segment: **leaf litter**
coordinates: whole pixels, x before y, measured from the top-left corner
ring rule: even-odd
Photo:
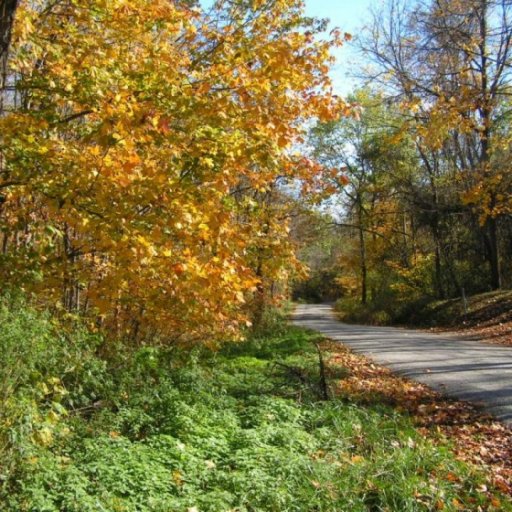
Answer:
[[[476,404],[449,398],[425,385],[397,375],[387,368],[377,364],[369,357],[354,353],[345,345],[326,340],[322,344],[322,348],[328,355],[326,361],[333,393],[336,396],[360,403],[383,403],[394,407],[397,411],[409,414],[419,432],[440,444],[450,444],[458,459],[479,466],[488,476],[488,485],[480,487],[479,492],[488,494],[491,500],[491,490],[495,489],[512,497],[512,429],[487,414]]]

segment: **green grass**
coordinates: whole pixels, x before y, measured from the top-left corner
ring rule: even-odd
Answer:
[[[349,512],[460,510],[492,510],[487,494],[477,491],[484,478],[474,469],[454,459],[447,447],[437,446],[417,433],[408,417],[382,405],[365,406],[336,398],[328,401],[318,399],[318,355],[312,342],[319,336],[300,329],[280,326],[250,342],[228,346],[218,353],[197,350],[193,352],[145,348],[105,365],[91,362],[93,348],[86,359],[67,355],[51,365],[63,375],[52,377],[39,371],[38,382],[53,382],[57,390],[49,389],[19,405],[18,419],[2,424],[3,431],[11,440],[10,455],[16,454],[17,465],[3,465],[0,510],[8,512],[83,512],[266,511],[345,511]],[[41,329],[50,340],[53,332],[45,320],[30,317],[30,329]],[[29,397],[35,383],[26,381],[13,390],[14,396]],[[499,510],[512,510],[508,501],[501,496]],[[30,422],[24,415],[32,411]]]

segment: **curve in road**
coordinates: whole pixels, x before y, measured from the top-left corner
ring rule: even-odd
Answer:
[[[342,324],[335,318],[331,306],[323,304],[298,305],[293,316],[293,323],[321,332],[333,340],[342,342],[355,352],[367,355],[380,364],[386,365],[402,375],[426,384],[449,396],[472,402],[481,407],[508,425],[512,425],[512,348],[472,341],[451,337],[398,328]]]

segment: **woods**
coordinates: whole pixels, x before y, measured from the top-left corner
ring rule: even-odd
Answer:
[[[374,5],[364,28],[351,35],[319,15],[309,0],[0,0],[0,510],[8,512],[251,512],[503,511],[512,510],[512,430],[470,404],[453,400],[390,372],[317,332],[291,324],[297,302],[335,302],[339,318],[365,323],[422,325],[427,313],[458,324],[481,319],[479,307],[489,296],[471,295],[511,288],[510,114],[512,31],[509,0],[390,0]],[[357,49],[359,62],[345,71],[359,75],[351,92],[341,83],[335,55]]]
[[[356,92],[351,100],[360,107],[361,121],[346,119],[318,126],[312,133],[313,152],[321,161],[344,168],[349,185],[340,191],[339,222],[349,240],[341,258],[348,267],[348,272],[339,271],[341,281],[352,275],[352,291],[364,305],[370,298],[375,303],[395,295],[407,300],[427,296],[443,299],[510,286],[510,117],[510,60],[512,29],[510,23],[511,7],[508,2],[478,1],[409,2],[389,1],[384,11],[375,12],[357,43],[367,65],[361,72],[368,86]]]
[[[322,169],[293,151],[307,118],[332,118],[344,110],[344,104],[328,92],[329,47],[339,43],[339,36],[320,41],[314,37],[322,26],[303,17],[299,2],[222,2],[207,13],[187,2],[91,2],[79,5],[72,2],[23,2],[18,9],[4,98],[4,114],[1,120],[2,253],[0,267],[3,283],[34,293],[49,307],[86,317],[105,332],[137,341],[158,337],[200,339],[206,335],[236,335],[251,319],[251,299],[264,281],[274,281],[293,271],[293,254],[286,242],[286,214],[266,207],[267,199],[279,183],[302,178],[305,187],[321,180]],[[259,261],[265,246],[273,247],[272,263]]]

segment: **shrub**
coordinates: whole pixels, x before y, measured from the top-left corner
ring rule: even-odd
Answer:
[[[337,301],[335,305],[335,310],[340,320],[349,323],[357,323],[373,325],[387,325],[392,323],[393,319],[393,315],[380,304],[371,303],[369,304],[364,304],[352,297],[347,297]],[[391,306],[391,302],[388,306]]]
[[[41,313],[28,306],[21,296],[5,296],[0,301],[0,404],[0,471],[4,485],[13,475],[20,461],[29,458],[37,447],[51,445],[57,437],[65,434],[68,429],[63,426],[63,420],[71,410],[83,407],[99,399],[100,390],[109,382],[104,363],[93,354],[100,340],[76,325],[70,332],[47,314]]]

